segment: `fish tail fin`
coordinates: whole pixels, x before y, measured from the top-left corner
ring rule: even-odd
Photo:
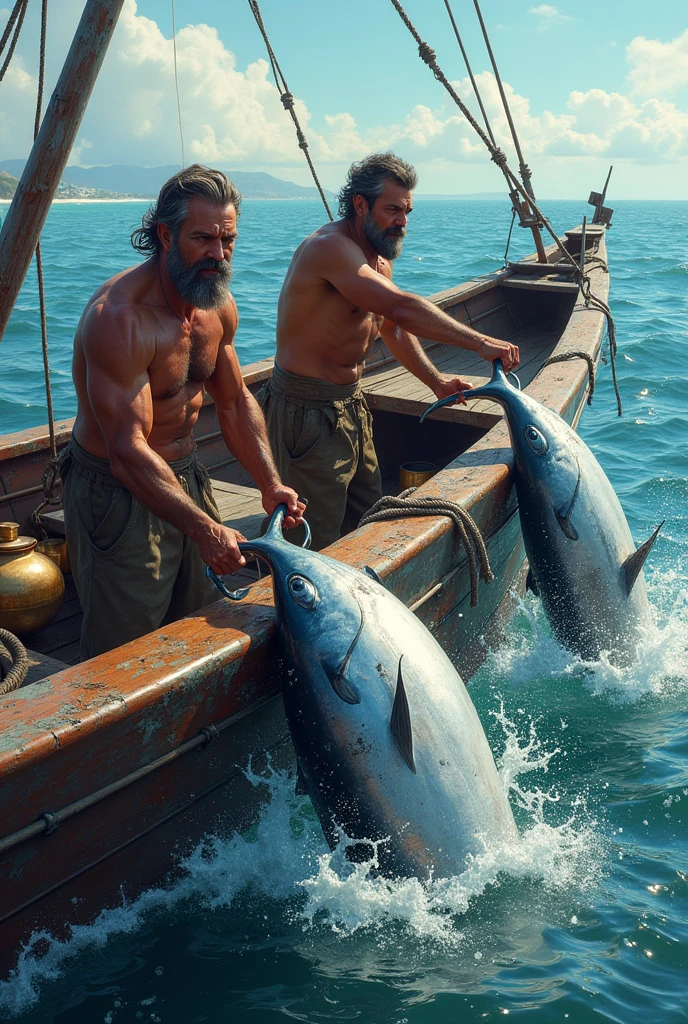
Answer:
[[[642,569],[646,559],[658,536],[659,532],[664,524],[665,520],[663,520],[648,539],[634,552],[625,560],[621,568],[623,578],[626,590],[626,595],[629,596]]]

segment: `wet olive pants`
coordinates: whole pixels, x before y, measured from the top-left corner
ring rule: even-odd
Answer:
[[[204,566],[195,543],[174,527],[142,506],[113,475],[109,463],[88,453],[74,439],[60,456],[60,469],[64,482],[65,525],[73,576],[84,614],[81,637],[80,657],[82,661],[144,635],[217,599],[217,591],[204,574]],[[214,521],[221,522],[206,469],[197,461],[195,449],[190,455],[169,465],[184,490]]]
[[[381,496],[381,477],[373,441],[372,418],[359,382],[343,386],[282,371],[276,364],[272,376],[258,395],[265,417],[274,458],[283,482],[295,489],[301,498],[308,498],[308,506],[305,515],[313,535],[312,549],[319,550],[355,528],[363,515]]]

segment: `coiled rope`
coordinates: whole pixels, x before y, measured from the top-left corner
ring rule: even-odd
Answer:
[[[471,592],[471,607],[478,605],[478,585],[480,577],[487,583],[494,578],[485,543],[479,528],[468,512],[459,504],[443,499],[431,497],[410,498],[417,488],[410,487],[396,496],[384,496],[363,516],[358,525],[362,527],[371,523],[406,518],[437,516],[447,517],[453,521],[465,548],[468,560]]]
[[[7,630],[0,628],[0,695],[4,695],[15,690],[21,686],[28,672],[29,662],[26,650],[16,636]],[[5,660],[9,661],[12,667],[7,671],[3,664]]]
[[[309,152],[307,139],[301,127],[294,108],[294,97],[289,89],[268,37],[257,0],[248,0],[249,6],[264,40],[276,85],[279,92],[281,101],[285,109],[289,114],[295,127],[298,144],[304,154],[312,176],[328,215],[330,222],[334,219],[318,177]]]

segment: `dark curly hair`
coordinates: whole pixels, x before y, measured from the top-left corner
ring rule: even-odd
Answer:
[[[188,201],[195,196],[202,198],[218,206],[233,204],[238,217],[240,211],[241,195],[231,180],[221,171],[211,169],[199,164],[193,164],[171,177],[162,187],[157,201],[142,218],[142,225],[131,234],[131,245],[138,251],[148,256],[160,253],[161,245],[157,232],[157,224],[164,224],[171,229],[176,239],[183,221],[188,217]]]
[[[338,194],[339,216],[349,220],[356,216],[353,201],[355,195],[361,195],[367,202],[370,209],[382,192],[385,180],[393,180],[410,191],[416,188],[418,181],[418,175],[414,168],[391,152],[372,154],[360,161],[353,164],[347,174],[347,182]]]

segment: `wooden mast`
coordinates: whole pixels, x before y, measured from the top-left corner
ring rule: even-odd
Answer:
[[[29,266],[53,199],[79,129],[94,85],[125,0],[88,0],[61,74],[54,91],[0,234],[0,340],[3,335],[15,302]]]

